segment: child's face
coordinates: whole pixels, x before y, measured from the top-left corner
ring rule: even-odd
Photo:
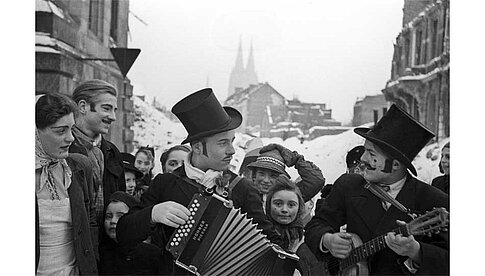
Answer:
[[[105,215],[104,226],[106,233],[110,238],[116,241],[116,226],[119,219],[120,218],[129,211],[129,208],[125,203],[121,202],[111,202],[107,207],[106,213]]]
[[[135,187],[136,187],[136,180],[135,175],[133,172],[125,170],[126,191],[127,194],[133,195]]]
[[[154,167],[152,160],[149,160],[148,156],[143,152],[140,152],[136,155],[135,160],[135,164],[134,164],[137,169],[141,171],[144,175],[148,174],[150,170]]]
[[[255,175],[254,182],[263,194],[267,194],[269,190],[275,183],[276,179],[280,174],[274,171],[267,169],[261,168],[257,168],[255,172]]]
[[[298,212],[299,206],[299,201],[298,197],[296,193],[292,191],[283,190],[275,193],[271,200],[271,217],[277,222],[281,224],[289,224],[295,220]]]

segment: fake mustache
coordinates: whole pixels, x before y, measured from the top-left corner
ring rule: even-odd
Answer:
[[[373,167],[368,163],[364,162],[362,162],[367,170],[373,171],[377,169]]]

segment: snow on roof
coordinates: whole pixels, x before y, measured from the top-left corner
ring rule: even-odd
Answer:
[[[56,40],[50,37],[49,34],[45,33],[37,32],[35,37],[35,41],[36,45],[49,46],[55,46],[57,45]]]
[[[47,53],[51,53],[60,54],[60,51],[54,49],[50,47],[40,46],[36,45],[35,50],[36,54],[38,52]]]
[[[54,3],[50,1],[42,0],[36,0],[36,6],[35,4],[36,10],[36,12],[42,12],[53,13],[57,16],[63,19],[65,19],[64,13],[62,9],[61,9]]]

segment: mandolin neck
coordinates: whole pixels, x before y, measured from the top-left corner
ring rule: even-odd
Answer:
[[[354,265],[366,259],[370,256],[386,248],[385,237],[388,234],[384,234],[373,239],[352,250],[347,258],[340,260],[340,268],[343,269]],[[409,236],[409,232],[406,225],[404,225],[390,231],[405,236]]]

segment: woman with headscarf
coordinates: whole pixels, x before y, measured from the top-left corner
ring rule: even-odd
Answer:
[[[93,177],[90,162],[86,157],[79,154],[68,154],[69,147],[74,139],[71,132],[74,124],[74,117],[75,103],[64,95],[52,93],[36,96],[35,117],[36,128],[35,133],[35,177],[36,207],[35,211],[36,225],[36,275],[97,275],[96,263],[97,249],[97,229],[93,197]]]

